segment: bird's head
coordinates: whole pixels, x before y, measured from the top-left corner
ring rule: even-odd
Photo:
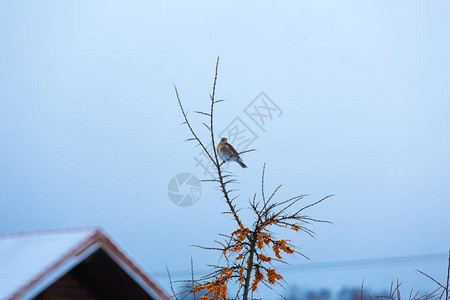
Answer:
[[[221,142],[225,142],[226,143],[227,142],[227,138],[223,138],[222,137]]]

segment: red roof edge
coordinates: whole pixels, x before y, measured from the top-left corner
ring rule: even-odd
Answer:
[[[97,229],[96,234],[103,244],[106,246],[124,263],[144,281],[160,298],[166,300],[172,299],[152,280],[130,259],[127,256],[127,255],[118,248],[101,230]]]
[[[80,254],[89,248],[95,243],[99,242],[105,246],[111,251],[126,265],[141,278],[143,282],[155,292],[161,299],[170,300],[171,298],[165,294],[163,290],[142,271],[98,228],[88,228],[84,229],[77,229],[40,231],[32,232],[30,234],[37,234],[54,233],[58,232],[62,233],[67,232],[72,232],[82,230],[93,230],[93,233],[89,237],[82,241],[68,252],[62,256],[54,263],[43,271],[30,281],[23,286],[6,300],[16,300],[28,291],[47,275],[61,265],[70,258]],[[28,233],[24,232],[22,233],[8,234],[4,234],[1,236],[7,236],[24,235]]]
[[[58,259],[57,261],[44,270],[34,278],[23,286],[11,296],[6,300],[13,300],[17,299],[29,290],[47,275],[61,265],[67,260],[71,257],[76,255],[76,253],[80,251],[80,249],[86,248],[92,241],[92,240],[96,235],[97,229],[94,229],[93,233],[86,239],[81,242],[71,250]],[[31,232],[31,234],[36,234],[55,233],[60,231],[54,230],[50,231],[41,231]],[[25,231],[24,233],[12,234],[8,234],[8,236],[21,235],[26,235]]]

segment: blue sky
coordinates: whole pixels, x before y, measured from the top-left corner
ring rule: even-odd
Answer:
[[[259,151],[244,155],[248,169],[230,166],[240,179],[241,204],[258,189],[262,164],[267,162],[267,189],[283,184],[282,197],[307,193],[311,201],[332,193],[337,196],[309,212],[312,216],[332,221],[335,225],[314,225],[317,240],[301,236],[292,236],[303,252],[316,262],[445,253],[449,249],[450,138],[450,46],[448,37],[450,5],[447,1],[288,1],[281,3],[269,1],[173,1],[163,2],[137,1],[0,1],[0,232],[93,226],[100,226],[150,274],[165,270],[165,264],[176,271],[188,268],[191,254],[199,268],[218,259],[192,248],[192,244],[209,245],[220,232],[232,232],[234,223],[226,216],[218,214],[226,207],[212,186],[203,186],[202,198],[193,207],[179,208],[168,199],[167,186],[172,177],[183,172],[203,176],[193,160],[199,150],[183,140],[189,137],[178,109],[173,88],[175,82],[185,105],[190,111],[207,109],[217,55],[221,58],[217,91],[217,97],[227,99],[217,109],[216,128],[225,128],[236,117],[241,117],[259,136],[251,146]],[[264,132],[247,119],[244,110],[262,90],[284,111],[269,123]],[[405,280],[416,281],[413,269],[420,266],[402,266],[407,271],[385,268],[385,273],[367,270],[339,278],[359,284],[364,276],[380,286],[401,275]],[[423,267],[437,277],[444,275],[445,265],[431,264]],[[323,285],[337,285],[332,275],[321,274]],[[305,282],[300,274],[287,275],[290,283]],[[166,277],[156,278],[166,289]]]

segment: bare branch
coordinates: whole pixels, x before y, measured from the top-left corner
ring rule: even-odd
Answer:
[[[178,300],[177,294],[176,294],[173,286],[173,282],[171,278],[171,276],[168,268],[166,264],[166,269],[168,274],[170,286],[171,290],[173,294],[173,297],[177,300]]]

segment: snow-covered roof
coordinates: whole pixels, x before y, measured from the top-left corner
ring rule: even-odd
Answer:
[[[107,236],[98,229],[92,228],[85,229],[63,230],[31,232],[8,234],[0,234],[0,299],[30,299],[37,295],[70,270],[88,257],[97,250],[102,249],[135,281],[150,295],[155,299],[170,299],[167,295],[121,251],[111,241]]]

